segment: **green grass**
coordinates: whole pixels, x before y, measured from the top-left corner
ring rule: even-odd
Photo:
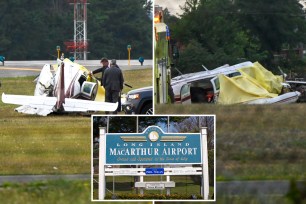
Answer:
[[[211,203],[225,204],[223,203],[230,204],[263,204],[261,203],[270,204],[280,203],[283,204],[293,204],[293,202],[286,198],[282,195],[272,195],[274,196],[259,195],[253,194],[255,195],[236,196],[228,195],[223,195],[219,196],[216,198],[216,202],[204,202],[208,204]],[[180,202],[179,204],[190,204],[190,202]],[[154,202],[157,204],[162,204],[159,202]],[[170,204],[178,204],[174,202]]]
[[[0,197],[1,203],[12,204],[10,203],[37,204],[43,204],[47,203],[54,204],[54,203],[61,204],[84,204],[91,203],[90,190],[90,181],[73,181],[57,180],[52,181],[35,182],[24,184],[17,184],[7,183],[1,186],[0,191]],[[106,204],[115,203],[113,202],[103,202]],[[144,204],[150,202],[142,202]],[[132,202],[126,202],[129,204]]]
[[[0,145],[0,170],[1,174],[67,174],[90,173],[90,117],[64,116],[52,116],[45,118],[37,116],[20,116],[22,117],[0,118],[0,125],[1,131],[0,136],[2,141]]]
[[[133,89],[139,88],[147,86],[152,86],[152,69],[138,69],[140,70],[135,70],[125,71],[123,72],[125,83],[126,83],[132,86],[134,88],[130,88],[126,86],[124,86],[123,93],[127,93],[129,91]]]
[[[0,136],[1,140],[0,147],[0,171],[2,175],[15,174],[65,174],[90,173],[90,117],[72,116],[51,116],[45,117],[21,114],[14,111],[15,105],[6,104],[0,103]],[[12,94],[33,95],[35,86],[33,81],[35,77],[22,77],[18,78],[7,78],[1,79],[2,85],[0,92]]]
[[[217,202],[215,203],[227,203],[232,204],[230,203],[237,204],[242,204],[246,203],[253,204],[263,204],[261,203],[270,204],[280,203],[285,204],[292,204],[293,202],[286,198],[282,195],[264,196],[266,195],[255,195],[249,196],[251,195],[247,195],[243,196],[221,196],[217,198]]]
[[[178,104],[176,105],[156,105],[155,108],[156,113],[171,114],[216,114],[216,131],[216,171],[217,181],[230,180],[267,180],[274,179],[278,180],[294,178],[298,180],[306,180],[306,127],[305,122],[306,104],[270,105],[262,105],[254,106],[250,105],[224,106],[208,104],[206,105],[182,105]]]
[[[68,203],[72,203],[81,204],[90,202],[90,181],[74,181],[54,180],[56,181],[37,182],[25,184],[12,184],[8,183],[2,186],[0,192],[0,199],[2,203],[8,203],[6,204],[15,203],[20,203],[29,204],[36,203],[34,204],[47,203],[57,203],[61,204]]]
[[[90,163],[91,118],[78,115],[53,115],[45,117],[32,115],[28,115],[15,112],[16,105],[4,104],[0,101],[0,168],[0,174],[4,175],[17,174],[77,174],[90,173]],[[0,93],[27,95],[33,95],[35,87],[33,81],[35,77],[19,77],[17,78],[2,78],[1,81]],[[151,85],[152,77],[152,72],[150,68],[145,70],[125,71],[124,74],[126,82],[131,84],[135,88]]]

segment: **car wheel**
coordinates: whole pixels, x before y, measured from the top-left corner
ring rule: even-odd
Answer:
[[[147,104],[147,106],[146,104],[142,110],[141,109],[141,114],[152,115],[153,115],[153,109],[152,104]]]

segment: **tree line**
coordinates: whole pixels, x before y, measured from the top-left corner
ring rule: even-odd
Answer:
[[[166,7],[164,14],[165,23],[170,26],[172,38],[172,43],[179,47],[180,56],[176,63],[182,73],[188,73],[198,71],[203,71],[202,64],[211,69],[226,64],[235,64],[244,61],[258,61],[269,69],[277,72],[279,67],[287,71],[292,71],[301,73],[305,72],[305,59],[301,53],[297,54],[298,51],[303,51],[303,47],[306,41],[306,25],[305,14],[298,2],[291,0],[259,0],[255,1],[241,0],[187,0],[184,6],[181,7],[184,13],[177,17],[170,13]],[[179,74],[174,71],[173,75]]]
[[[56,46],[60,46],[66,57],[74,55],[65,50],[64,42],[73,39],[74,29],[73,18],[74,12],[73,5],[69,4],[69,0],[54,0],[50,1],[30,0],[26,1],[18,0],[2,0],[0,3],[0,55],[4,55],[7,60],[33,60],[56,59]],[[152,20],[150,16],[152,9],[152,2],[144,0],[134,0],[130,1],[122,0],[115,1],[111,0],[88,0],[87,10],[88,14],[87,21],[87,30],[89,47],[88,59],[98,59],[104,56],[110,58],[123,59],[127,59],[127,44],[132,45],[131,58],[133,59],[141,57],[152,59]]]

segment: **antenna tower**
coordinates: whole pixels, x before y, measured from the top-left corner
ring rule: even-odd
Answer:
[[[74,58],[78,60],[87,60],[88,47],[87,34],[87,0],[69,0],[69,3],[74,5],[74,37],[73,41],[69,41],[64,43],[66,46],[66,50],[72,52],[70,53],[74,53]]]

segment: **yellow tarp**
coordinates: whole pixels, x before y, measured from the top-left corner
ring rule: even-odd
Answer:
[[[245,67],[238,70],[243,75],[230,78],[224,75],[220,75],[218,76],[220,84],[220,91],[218,101],[219,104],[232,104],[241,103],[262,98],[272,98],[277,96],[281,91],[282,87],[281,83],[283,80],[282,76],[276,76],[256,62],[253,67]]]
[[[248,76],[254,79],[264,88],[269,92],[272,93],[280,94],[282,89],[283,76],[277,76],[263,67],[260,63],[256,62],[254,62],[252,67],[245,67],[238,70],[242,75],[247,76]]]
[[[105,99],[105,91],[104,87],[100,85],[100,82],[98,85],[98,89],[97,94],[95,100],[96,101],[103,101],[104,103]]]

